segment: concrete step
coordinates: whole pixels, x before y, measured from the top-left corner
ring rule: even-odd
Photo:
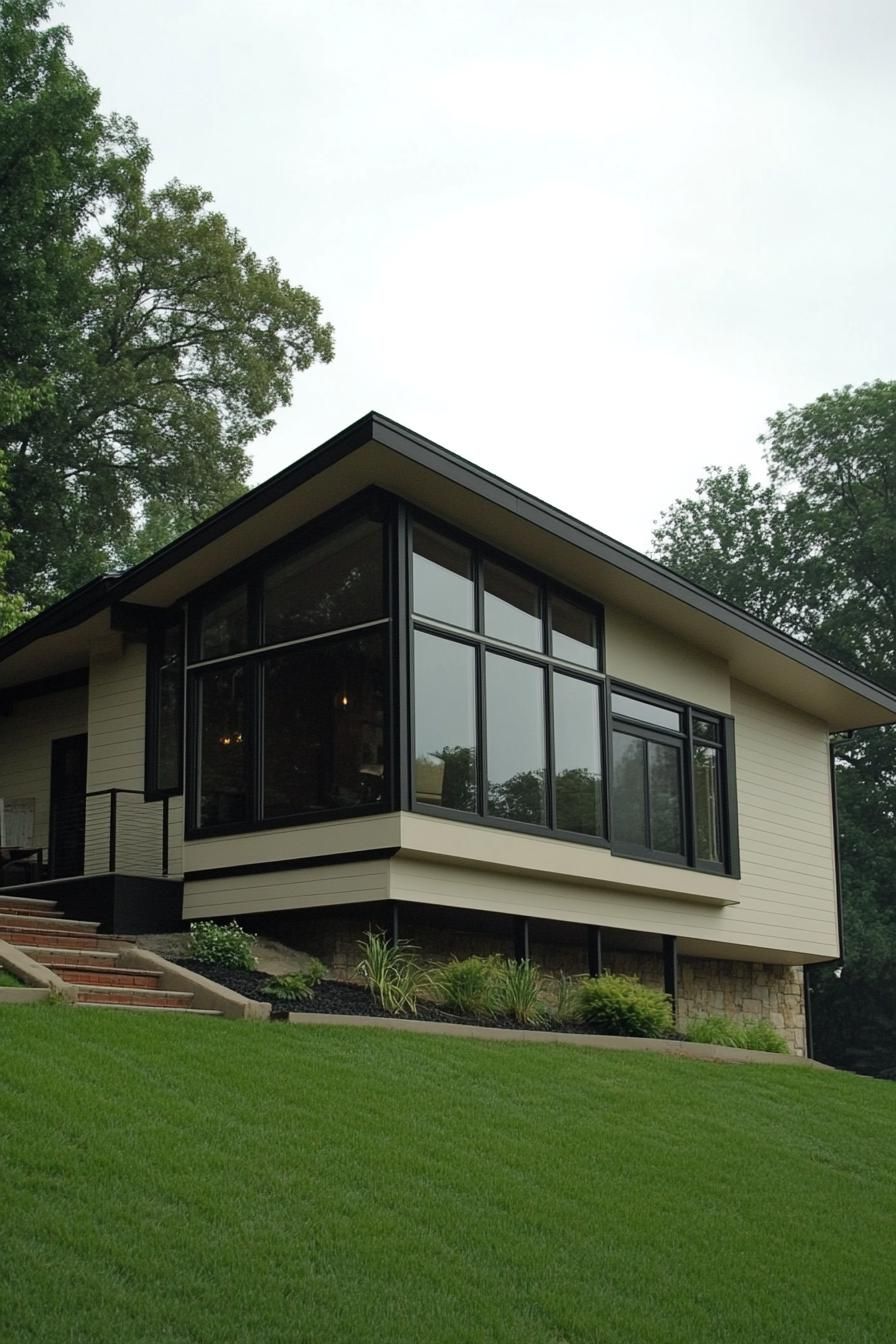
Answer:
[[[42,899],[34,899],[9,895],[0,895],[0,916],[11,913],[24,914],[45,914],[50,916],[58,912],[58,901]]]
[[[39,913],[10,913],[0,910],[0,931],[5,928],[80,930],[86,932],[95,932],[99,926],[99,921],[88,921],[68,919],[60,912],[57,916]]]
[[[80,981],[69,981],[76,987],[78,1002],[125,1004],[137,1006],[167,1008],[190,1008],[193,1002],[193,994],[189,992],[173,991],[128,987],[96,986]]]
[[[63,948],[18,943],[19,949],[33,960],[45,965],[51,960],[64,959],[67,963],[101,968],[115,965],[120,954],[117,950],[102,951],[93,949],[89,950],[67,947]]]
[[[118,987],[157,990],[162,976],[161,972],[144,970],[113,965],[95,966],[54,959],[50,959],[42,963],[63,980],[78,985]]]
[[[153,1012],[157,1013],[180,1014],[202,1016],[222,1016],[219,1010],[205,1010],[192,1008],[160,1007],[131,1003],[84,1001],[75,1002],[75,1008],[109,1009],[119,1011]]]

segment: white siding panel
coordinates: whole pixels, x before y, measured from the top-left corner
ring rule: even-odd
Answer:
[[[92,658],[90,672],[88,740],[88,793],[112,789],[144,791],[146,652],[144,644],[134,643],[116,655],[105,654]],[[143,803],[141,799],[124,794],[118,798],[119,820],[116,865],[120,871],[148,872],[159,859],[162,830],[162,802]],[[108,796],[88,800],[85,872],[99,872],[108,869]],[[169,801],[169,872],[176,876],[182,872],[183,807],[180,798]]]
[[[88,728],[88,693],[85,687],[19,701],[9,716],[0,716],[0,798],[33,798],[35,802],[34,844],[46,849],[49,839],[51,744],[53,740],[86,732]]]
[[[389,864],[383,860],[365,863],[346,864],[267,873],[239,875],[185,883],[183,917],[189,920],[218,916],[234,916],[269,911],[384,900],[389,892]]]

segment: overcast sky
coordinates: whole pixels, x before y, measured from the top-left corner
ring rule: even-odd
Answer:
[[[443,0],[148,0],[70,0],[57,14],[74,31],[73,57],[101,89],[105,108],[132,115],[154,149],[153,181],[176,177],[205,186],[258,253],[277,257],[286,276],[318,296],[336,331],[336,360],[296,379],[294,402],[254,449],[254,480],[261,480],[370,410],[378,410],[643,550],[659,511],[690,490],[706,463],[761,462],[755,442],[769,413],[834,388],[896,373],[893,268],[896,216],[896,6],[889,0]]]

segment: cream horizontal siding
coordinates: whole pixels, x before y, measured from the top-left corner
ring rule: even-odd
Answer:
[[[239,874],[218,878],[186,882],[184,890],[183,917],[188,920],[219,916],[238,916],[255,913],[384,900],[389,896],[389,864],[387,860],[359,862],[255,874]]]
[[[711,956],[710,948],[731,949],[731,955],[771,959],[817,960],[837,956],[836,886],[826,725],[736,682],[731,686],[731,708],[736,726],[741,875],[740,881],[657,864],[644,864],[592,847],[413,815],[402,817],[402,851],[393,862],[391,893],[395,899],[465,907],[679,936],[685,950]]]
[[[607,605],[605,614],[606,667],[609,675],[637,686],[721,712],[729,712],[731,695],[728,666],[723,660],[708,654],[646,622],[634,613]]]
[[[88,729],[88,793],[113,789],[143,791],[145,751],[146,645],[136,643],[124,646],[120,653],[96,655],[91,661],[90,672]],[[156,862],[160,863],[163,805],[160,801],[144,803],[140,797],[121,794],[118,799],[116,867],[123,872],[150,872]],[[109,867],[109,800],[107,796],[88,799],[85,854],[85,872],[103,872]],[[176,877],[182,870],[183,807],[181,798],[169,800],[169,872]]]
[[[277,861],[284,862],[330,855],[336,856],[389,848],[397,848],[401,840],[400,816],[396,813],[291,827],[277,828],[242,834],[187,841],[184,847],[184,867],[189,872]]]
[[[86,732],[88,728],[88,693],[84,687],[16,702],[10,715],[0,715],[0,796],[9,799],[35,799],[34,845],[47,848],[49,840],[51,745],[53,740]]]

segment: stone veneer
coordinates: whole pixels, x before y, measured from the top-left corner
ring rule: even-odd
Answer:
[[[696,1016],[719,1015],[767,1020],[785,1039],[792,1054],[805,1055],[806,1030],[802,967],[700,957],[679,956],[678,1027],[683,1030]],[[256,927],[322,959],[336,978],[352,979],[360,955],[357,943],[367,929],[385,926],[384,913],[358,909],[337,911],[292,912],[257,920]],[[481,916],[483,927],[453,927],[431,921],[414,908],[401,911],[400,935],[417,945],[424,960],[441,961],[473,955],[514,955],[510,921],[505,917]],[[531,936],[530,956],[547,973],[587,974],[584,929],[570,925],[568,941],[563,926],[553,925],[551,937]],[[663,959],[658,952],[633,952],[606,945],[603,958],[605,971],[635,976],[651,988],[663,989]]]

